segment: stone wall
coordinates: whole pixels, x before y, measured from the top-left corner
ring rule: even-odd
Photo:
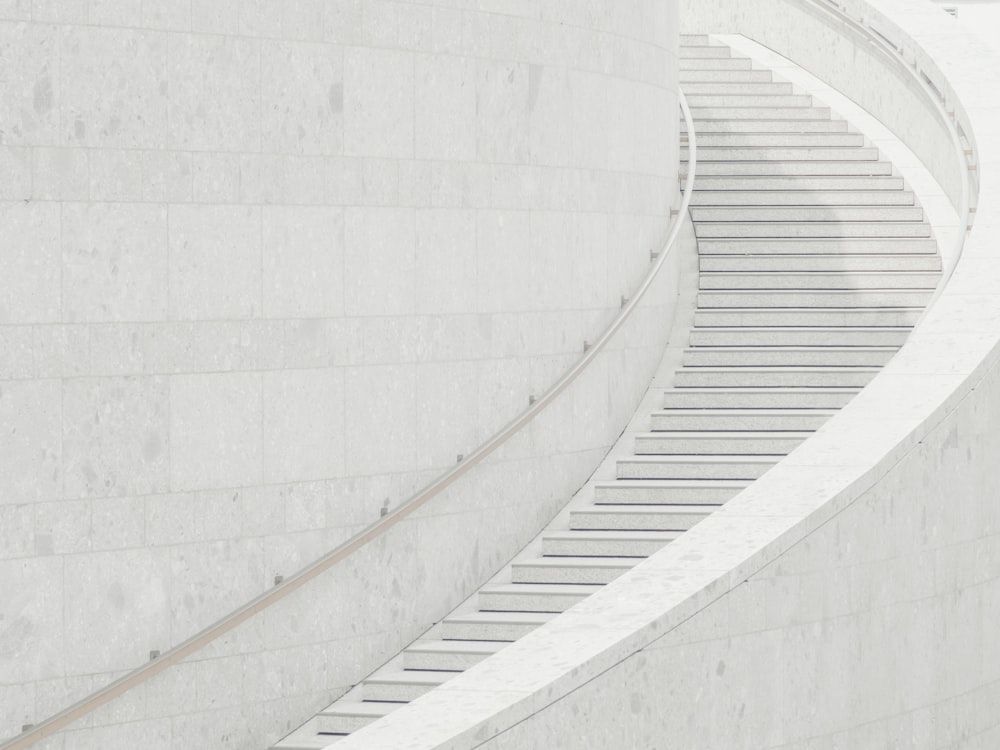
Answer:
[[[17,0],[0,5],[0,738],[14,734],[201,629],[373,521],[513,417],[554,380],[604,328],[647,270],[677,194],[676,4],[646,0],[570,2],[319,0]],[[482,474],[462,486],[468,498],[483,493],[511,519],[489,533],[474,532],[479,558],[460,581],[421,580],[428,606],[394,608],[373,630],[392,635],[352,644],[350,656],[299,689],[304,712],[358,679],[508,558],[582,481],[624,424],[656,361],[670,321],[670,281],[660,301],[576,397],[505,454],[505,459],[539,459],[514,478]],[[207,707],[161,698],[179,715]],[[462,517],[468,530],[484,523],[476,513]]]

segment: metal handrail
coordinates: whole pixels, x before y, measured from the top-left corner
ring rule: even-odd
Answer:
[[[623,326],[655,280],[678,236],[690,203],[696,169],[696,140],[690,111],[683,93],[678,91],[679,102],[687,127],[688,165],[680,209],[674,219],[661,251],[640,286],[604,332],[583,355],[558,381],[524,411],[462,461],[441,475],[394,510],[308,566],[163,654],[1,745],[0,750],[20,750],[56,733],[70,724],[176,664],[298,589],[383,534],[400,521],[414,512],[490,455],[538,415],[580,375]]]
[[[866,16],[854,18],[845,6],[837,0],[806,0],[823,11],[835,14],[839,19],[857,30],[886,55],[909,73],[928,99],[936,108],[942,121],[949,132],[957,161],[964,169],[960,187],[961,191],[957,211],[960,224],[953,243],[953,251],[934,293],[921,314],[916,325],[922,321],[939,299],[952,276],[963,253],[966,236],[970,228],[971,212],[970,184],[971,172],[968,158],[955,122],[958,114],[949,112],[944,105],[941,92],[930,83],[930,79],[917,63],[907,61],[901,48],[872,25]]]

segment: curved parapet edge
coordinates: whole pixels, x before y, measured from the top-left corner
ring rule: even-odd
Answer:
[[[852,403],[773,470],[684,536],[576,607],[388,719],[338,744],[338,749],[367,748],[669,747],[790,748],[825,740],[853,747],[883,747],[904,736],[914,747],[995,747],[1000,737],[1000,652],[990,631],[1000,609],[1000,475],[995,464],[1000,451],[1000,260],[993,245],[1000,234],[1000,114],[991,75],[1000,68],[1000,56],[953,29],[940,9],[918,0],[851,2],[887,24],[882,28],[934,66],[933,84],[958,120],[975,167],[970,200],[976,219],[952,278],[903,349]],[[742,3],[719,31],[736,32],[751,4]]]

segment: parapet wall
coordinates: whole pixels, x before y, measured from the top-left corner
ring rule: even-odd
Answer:
[[[972,204],[979,206],[954,276],[906,345],[858,397],[778,465],[694,529],[581,603],[444,686],[342,742],[343,749],[390,750],[405,736],[408,748],[523,748],[680,747],[793,750],[842,747],[995,748],[1000,742],[1000,658],[992,626],[1000,612],[1000,432],[1000,265],[994,244],[1000,227],[1000,119],[994,86],[985,85],[1000,59],[956,30],[941,10],[923,0],[853,0],[829,3],[878,19],[910,60],[931,58],[935,67],[924,67],[967,136],[974,170]],[[736,33],[775,25],[767,41],[781,55],[807,48],[807,59],[831,53],[829,22],[810,0],[760,2],[682,2],[682,30],[692,33]],[[894,109],[912,93],[877,87],[889,74],[869,77],[867,48],[843,55],[844,49],[865,42],[851,33],[834,46],[841,55],[837,76],[857,75],[856,89],[870,89],[869,111],[889,122],[902,119]],[[968,176],[964,157],[933,151],[934,125],[913,121],[900,130],[918,134],[913,147],[933,170],[949,165],[954,172],[943,185],[953,193]]]
[[[644,276],[664,236],[677,187],[676,3],[630,0],[571,3],[352,0],[161,2],[0,2],[0,700],[0,739],[13,735],[188,637],[376,519],[512,418],[559,376],[603,329]],[[179,670],[130,702],[89,721],[100,726],[136,721],[131,730],[90,740],[107,747],[171,746],[261,746],[356,682],[500,567],[580,485],[624,425],[659,358],[669,328],[676,278],[667,274],[626,339],[604,354],[584,384],[438,509],[430,508],[365,559],[266,621],[261,618],[189,670]],[[441,538],[464,538],[432,563]]]

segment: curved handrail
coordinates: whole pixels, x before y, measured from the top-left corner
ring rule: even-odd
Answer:
[[[655,280],[678,236],[692,196],[697,160],[696,138],[690,111],[684,93],[678,90],[679,103],[687,126],[688,142],[688,165],[680,209],[675,217],[661,251],[642,283],[601,336],[561,378],[523,412],[476,449],[473,453],[441,475],[395,509],[322,557],[239,608],[163,654],[1,745],[0,750],[20,750],[50,736],[117,697],[150,679],[232,630],[256,614],[266,609],[382,535],[397,523],[414,512],[490,455],[533,419],[581,374],[625,323]]]
[[[930,83],[930,79],[917,63],[907,61],[902,48],[897,46],[870,23],[870,19],[865,15],[852,16],[847,6],[836,0],[806,0],[818,8],[837,15],[841,21],[856,29],[881,51],[909,73],[928,99],[936,108],[949,133],[958,163],[962,165],[964,172],[960,187],[961,191],[957,213],[960,223],[955,239],[951,256],[934,293],[918,319],[916,326],[920,323],[939,299],[960,261],[971,220],[971,196],[969,184],[971,173],[968,159],[955,122],[956,114],[948,112],[943,103],[943,96]]]

